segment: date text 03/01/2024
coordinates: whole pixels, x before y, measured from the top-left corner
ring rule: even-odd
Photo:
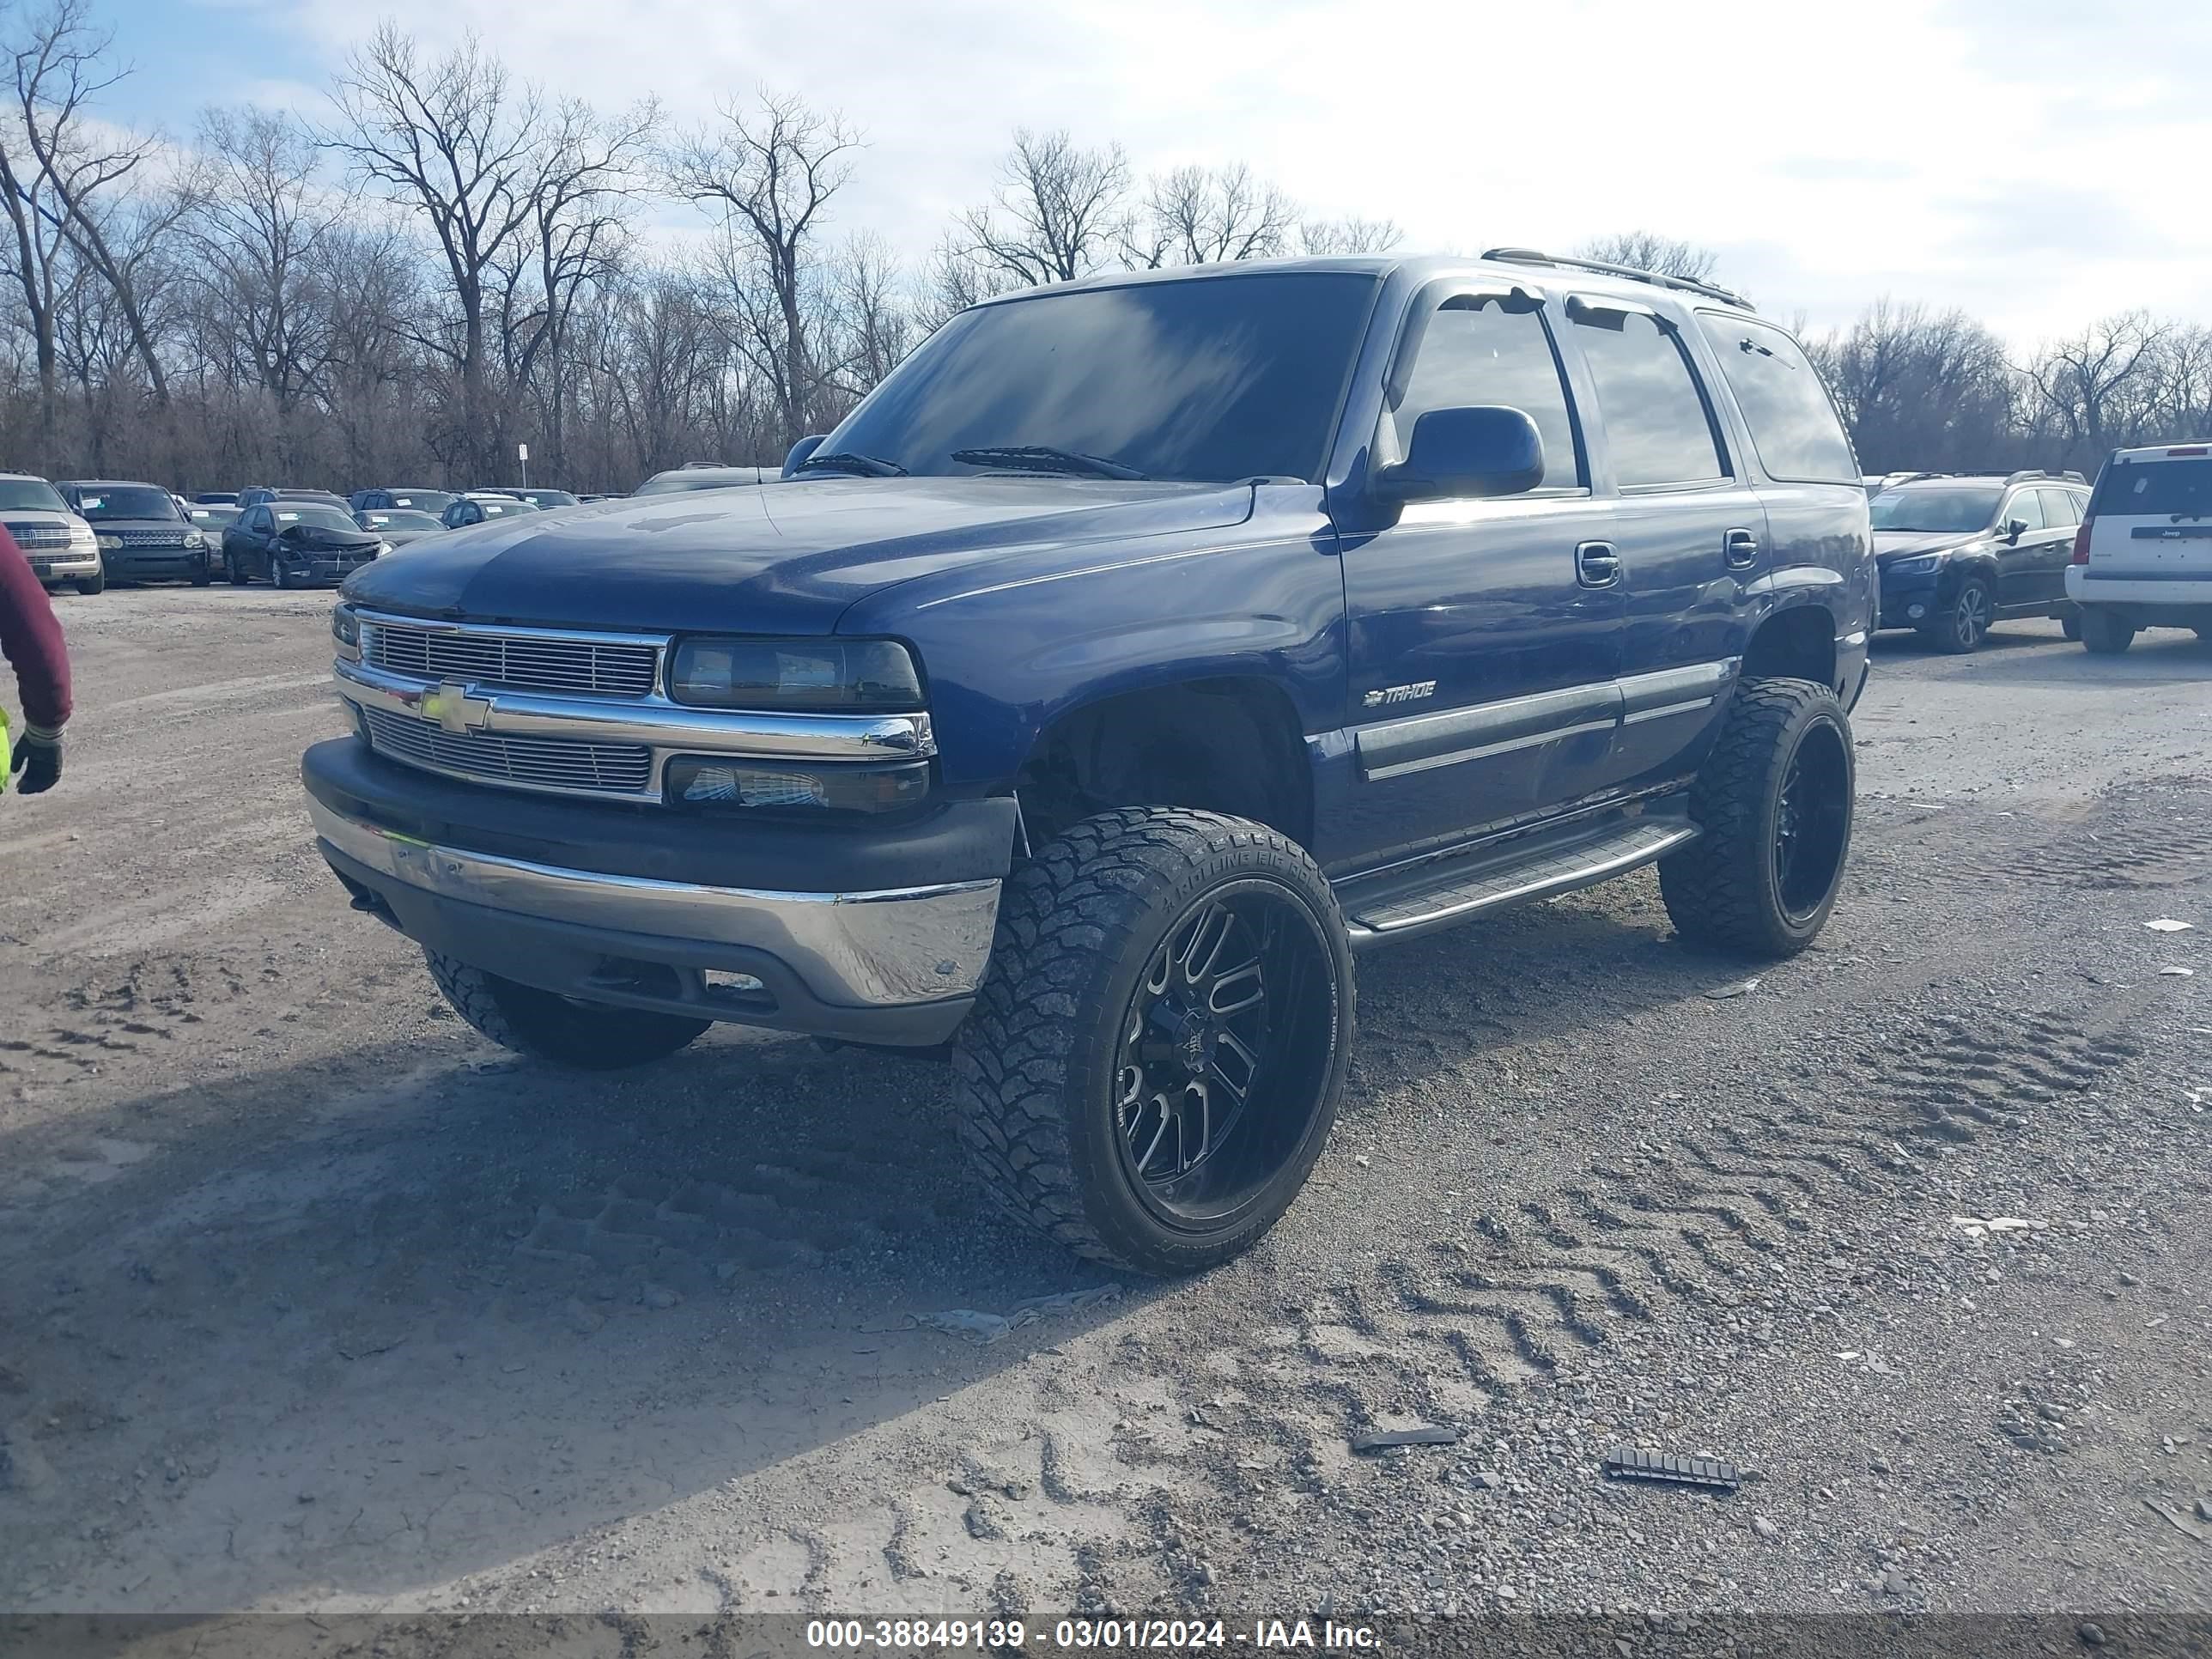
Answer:
[[[807,1646],[820,1649],[918,1653],[970,1648],[983,1651],[1014,1650],[1034,1645],[1067,1650],[1173,1650],[1249,1645],[1260,1650],[1373,1650],[1381,1645],[1370,1626],[1303,1620],[1254,1620],[1249,1631],[1231,1628],[1222,1620],[1066,1619],[1045,1627],[1032,1632],[1018,1620],[811,1620],[806,1628]]]

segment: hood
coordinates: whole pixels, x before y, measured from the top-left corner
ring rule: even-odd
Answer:
[[[961,477],[829,478],[620,499],[468,527],[401,550],[349,578],[344,596],[364,605],[406,614],[523,624],[664,632],[681,628],[750,632],[828,633],[851,603],[879,588],[1045,545],[1072,546],[1233,526],[1250,516],[1251,486],[973,476]]]
[[[342,530],[333,527],[301,523],[290,526],[278,532],[276,539],[286,546],[350,550],[355,548],[375,545],[385,538],[356,530]]]
[[[1966,532],[1931,532],[1917,531],[1875,531],[1872,538],[1877,566],[1886,566],[1896,559],[1935,552],[1955,550],[1983,539],[1988,532],[1983,530]]]

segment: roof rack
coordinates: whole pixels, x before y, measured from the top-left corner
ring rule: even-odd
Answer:
[[[1575,269],[1621,277],[1671,289],[1693,293],[1751,311],[1757,309],[1749,298],[1714,283],[1607,262],[1571,257],[1552,256],[1530,248],[1504,246],[1487,250],[1480,256],[1484,260]]]
[[[2086,484],[2087,481],[2081,471],[2070,470],[2054,471],[2039,469],[2004,469],[1988,467],[1920,471],[1893,478],[1893,484],[1901,484],[1932,479],[1954,478],[2001,478],[2002,486],[2040,479]]]

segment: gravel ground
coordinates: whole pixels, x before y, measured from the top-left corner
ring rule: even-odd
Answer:
[[[1199,1282],[1120,1285],[983,1213],[955,1154],[941,1071],[721,1030],[667,1064],[610,1079],[556,1075],[489,1049],[450,1016],[405,942],[350,911],[314,854],[294,773],[299,750],[340,726],[325,685],[325,595],[133,590],[64,599],[81,704],[61,790],[0,810],[0,1610],[1039,1613],[1172,1607],[1228,1614],[2088,1610],[2113,1621],[2212,1610],[2212,646],[2157,632],[2122,659],[2092,659],[2045,623],[2008,624],[1970,659],[1886,641],[1858,716],[1863,803],[1850,886],[1817,950],[1756,975],[1677,945],[1648,874],[1362,961],[1360,1044],[1340,1127],[1309,1192],[1261,1249]],[[1601,1455],[1619,1443],[1733,1462],[1744,1484],[1728,1496],[1605,1479]],[[915,1322],[951,1309],[1003,1312],[1057,1297],[985,1345]],[[1457,1431],[1456,1443],[1360,1454],[1354,1436],[1423,1425]]]

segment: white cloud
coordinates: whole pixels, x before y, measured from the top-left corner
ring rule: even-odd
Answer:
[[[911,256],[924,252],[953,210],[981,198],[1014,125],[1068,126],[1083,143],[1122,142],[1139,172],[1188,161],[1245,161],[1322,212],[1395,218],[1411,252],[1517,244],[1564,247],[1600,233],[1644,226],[1720,247],[1723,275],[1778,314],[1841,321],[1879,294],[1967,307],[2022,343],[2131,305],[2212,319],[2212,227],[2182,158],[2212,154],[2212,113],[2199,70],[2212,59],[2212,9],[2114,0],[2085,9],[2070,0],[1812,0],[1738,13],[1655,6],[1647,0],[1565,0],[1544,8],[1360,4],[1350,0],[1123,0],[1106,4],[697,3],[693,0],[386,0],[380,9],[430,43],[473,27],[525,76],[611,106],[651,92],[684,119],[767,82],[847,113],[870,140],[840,220],[878,227]],[[294,0],[259,18],[330,64],[368,27],[364,14],[343,0]]]

